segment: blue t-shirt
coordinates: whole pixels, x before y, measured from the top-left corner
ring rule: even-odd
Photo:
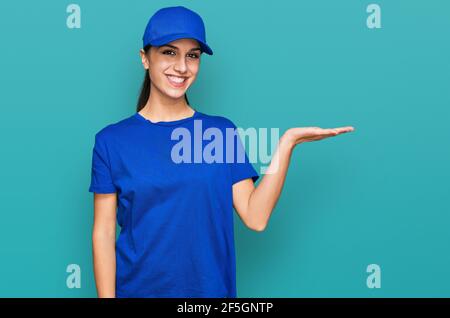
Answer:
[[[137,112],[129,117],[105,127],[96,133],[93,151],[90,192],[101,193],[117,193],[118,202],[117,219],[121,229],[116,245],[116,297],[236,297],[236,283],[232,188],[233,184],[249,177],[256,181],[259,177],[244,151],[245,162],[239,161],[238,154],[244,149],[238,134],[234,134],[233,151],[229,150],[226,129],[236,129],[234,123],[225,117],[209,115],[196,111],[192,117],[174,121],[152,122]],[[198,157],[199,149],[216,157],[213,162],[205,156]],[[211,147],[220,144],[216,133],[218,128],[222,134],[222,147]],[[180,147],[190,143],[190,147]],[[179,163],[180,156],[185,159]]]

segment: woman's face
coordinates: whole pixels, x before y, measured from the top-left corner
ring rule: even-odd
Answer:
[[[163,94],[175,99],[182,98],[187,90],[194,82],[199,71],[201,51],[200,47],[197,41],[193,39],[179,39],[159,47],[152,46],[146,55],[141,48],[140,54],[144,68],[149,70],[150,78],[153,86]]]

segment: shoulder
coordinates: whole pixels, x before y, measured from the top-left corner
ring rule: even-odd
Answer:
[[[135,114],[127,117],[116,121],[105,126],[104,126],[95,133],[95,142],[102,142],[106,143],[110,140],[118,137],[125,134],[133,125],[136,125],[136,121],[134,119]]]
[[[198,118],[203,120],[204,121],[211,125],[209,126],[220,128],[236,128],[236,126],[233,121],[229,118],[224,116],[207,114],[201,112]]]

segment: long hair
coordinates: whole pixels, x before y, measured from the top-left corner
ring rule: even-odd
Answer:
[[[151,82],[148,69],[147,69],[144,74],[144,78],[139,96],[137,106],[137,110],[135,111],[139,112],[146,104],[149,98],[150,94],[151,86]],[[144,47],[144,51],[147,55],[152,45],[148,45]],[[185,98],[188,105],[190,105],[187,96],[187,94],[185,94]]]

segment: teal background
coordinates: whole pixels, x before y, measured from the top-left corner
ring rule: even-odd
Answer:
[[[381,6],[382,29],[368,29],[366,7],[372,1],[286,1],[75,1],[81,8],[81,29],[67,29],[66,24],[68,1],[0,1],[0,57],[1,215],[0,297],[96,297],[91,254],[91,231],[93,223],[93,194],[88,192],[94,134],[106,125],[133,114],[140,85],[144,75],[138,52],[147,19],[160,7],[183,4],[199,12],[206,22],[208,41],[216,54],[203,57],[200,75],[188,94],[191,104],[202,112],[226,116],[242,127],[278,127],[282,133],[290,127],[317,126],[326,127],[355,126],[355,132],[316,142],[299,145],[294,151],[284,189],[266,231],[259,233],[247,229],[235,213],[238,297],[450,297],[449,165],[450,67],[450,1],[373,1]],[[81,265],[81,289],[66,288],[66,266],[73,263]],[[366,287],[366,266],[373,263],[381,265],[381,290]]]

